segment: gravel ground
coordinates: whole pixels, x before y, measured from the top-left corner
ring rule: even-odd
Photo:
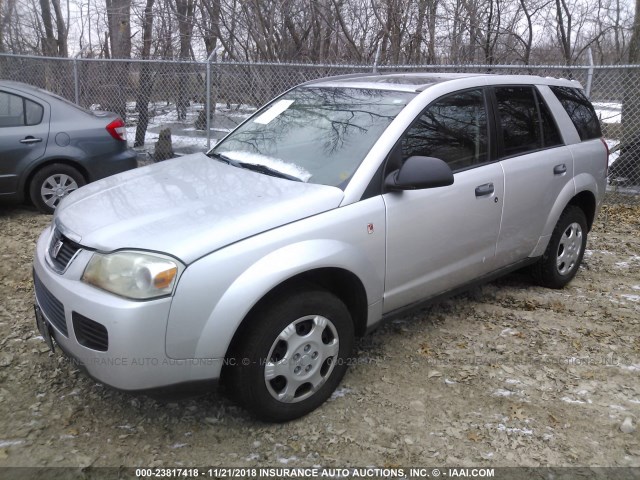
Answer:
[[[555,291],[534,286],[523,273],[514,274],[388,323],[358,343],[358,362],[350,370],[330,401],[305,418],[283,425],[258,423],[219,393],[178,400],[160,400],[115,392],[91,380],[68,363],[60,353],[50,354],[36,331],[32,307],[31,261],[36,237],[51,219],[26,208],[0,207],[0,286],[0,466],[312,466],[397,466],[419,465],[448,466],[640,466],[640,433],[635,429],[640,417],[640,207],[609,206],[596,222],[579,276],[565,290]]]

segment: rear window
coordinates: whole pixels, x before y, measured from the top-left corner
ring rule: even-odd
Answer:
[[[577,88],[567,87],[552,86],[551,89],[558,99],[571,119],[582,141],[597,138],[602,137],[600,123],[593,107],[590,102],[581,90]]]

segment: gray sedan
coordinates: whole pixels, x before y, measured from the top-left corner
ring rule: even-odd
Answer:
[[[22,202],[28,198],[43,213],[52,213],[62,198],[74,190],[90,182],[137,167],[135,152],[127,147],[125,124],[115,113],[86,110],[50,92],[22,83],[10,81],[0,81],[0,200],[12,202]]]

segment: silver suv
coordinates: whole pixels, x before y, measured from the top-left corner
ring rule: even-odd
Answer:
[[[37,325],[52,348],[55,343],[97,380],[122,390],[141,390],[222,379],[239,403],[261,419],[281,422],[304,415],[322,404],[339,384],[351,359],[354,337],[362,335],[384,319],[422,303],[530,264],[539,283],[556,289],[565,286],[579,269],[589,231],[603,199],[608,154],[594,110],[577,82],[526,76],[427,74],[357,75],[314,80],[285,92],[238,127],[207,154],[195,154],[113,176],[81,188],[62,201],[51,224],[38,239],[34,268]]]

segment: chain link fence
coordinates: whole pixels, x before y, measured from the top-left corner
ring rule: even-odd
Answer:
[[[0,59],[0,78],[25,82],[51,91],[83,107],[117,112],[126,120],[129,143],[152,160],[160,160],[178,154],[204,151],[274,96],[302,82],[333,75],[376,71],[485,73],[508,74],[527,74],[575,79],[584,86],[601,120],[604,135],[610,148],[608,194],[610,199],[640,203],[640,66],[565,66],[467,65],[401,65],[397,66],[228,63],[51,58],[1,54]]]

